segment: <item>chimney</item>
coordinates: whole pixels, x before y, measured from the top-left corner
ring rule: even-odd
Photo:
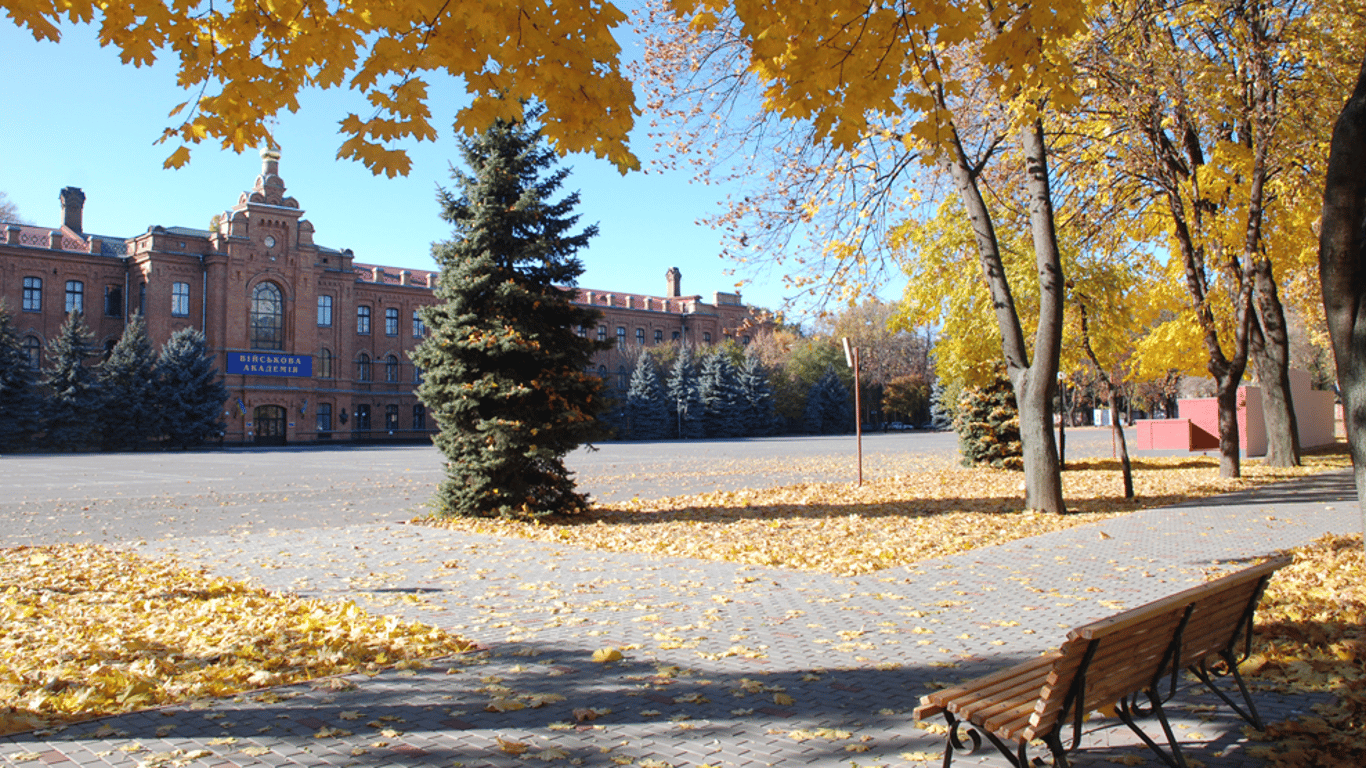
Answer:
[[[412,280],[413,274],[411,270],[402,270],[400,273],[400,285],[406,286],[412,284]]]
[[[67,187],[62,189],[59,195],[63,213],[63,225],[75,233],[83,233],[83,205],[86,197],[80,188],[72,187]]]
[[[676,267],[671,267],[666,273],[666,296],[672,298],[681,297],[681,271]]]

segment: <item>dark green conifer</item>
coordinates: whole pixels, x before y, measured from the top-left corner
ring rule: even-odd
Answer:
[[[641,354],[631,378],[626,407],[629,425],[629,435],[630,439],[647,440],[666,439],[673,436],[674,409],[666,393],[654,357],[649,354]]]
[[[960,397],[954,420],[954,427],[958,434],[963,464],[967,466],[977,465],[1020,470],[1023,466],[1018,409],[1010,382],[1002,370],[991,383],[983,387],[965,389]]]
[[[779,425],[779,418],[776,412],[776,397],[769,377],[769,373],[756,354],[747,354],[738,374],[738,384],[743,405],[743,420],[746,436],[768,436],[776,433]]]
[[[677,437],[685,439],[697,439],[705,436],[705,407],[701,400],[698,385],[696,369],[691,348],[684,343],[680,348],[670,372],[666,386],[667,394],[672,406],[672,413],[674,417],[674,433]]]
[[[746,430],[742,407],[743,400],[737,380],[735,368],[727,354],[719,349],[715,349],[703,359],[698,377],[698,393],[704,409],[704,425],[706,436],[713,438],[725,438],[743,436]]]
[[[162,405],[155,372],[157,358],[147,334],[145,321],[138,313],[132,313],[119,340],[101,367],[100,381],[102,401],[101,407],[102,445],[107,450],[135,450],[146,447],[150,439],[159,436]]]
[[[35,377],[28,356],[23,349],[6,306],[0,300],[0,451],[11,451],[24,446],[40,424],[42,403],[35,386]]]
[[[45,370],[43,383],[49,393],[45,403],[44,424],[44,443],[59,450],[79,450],[93,448],[98,442],[102,399],[96,367],[86,364],[100,354],[80,313],[72,312],[48,345],[47,356],[49,367]]]
[[[228,392],[209,352],[203,333],[193,328],[184,328],[174,333],[162,348],[156,367],[158,401],[161,405],[162,418],[158,424],[160,433],[165,435],[168,445],[179,448],[191,448],[220,437],[226,427],[223,417],[224,405],[228,397]]]
[[[828,366],[825,372],[811,387],[804,410],[804,426],[806,431],[812,434],[839,434],[854,431],[853,412],[848,391],[834,369]]]
[[[577,513],[587,509],[587,497],[577,492],[562,457],[605,432],[598,418],[605,404],[603,382],[588,369],[594,352],[608,346],[576,334],[575,328],[597,326],[598,312],[571,304],[572,289],[584,268],[575,254],[598,232],[593,225],[574,235],[578,193],[553,201],[567,175],[532,124],[498,121],[482,134],[459,142],[468,173],[452,168],[456,191],[440,191],[441,217],[455,227],[453,237],[432,250],[442,270],[436,296],[441,302],[421,311],[430,334],[412,355],[425,374],[417,394],[441,427],[434,441],[446,458],[446,476],[433,502],[440,515],[525,517]],[[528,110],[528,120],[535,120],[540,110]]]

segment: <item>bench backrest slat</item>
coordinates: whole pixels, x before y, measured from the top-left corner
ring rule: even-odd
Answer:
[[[1051,731],[1062,718],[1068,716],[1069,696],[1090,643],[1098,644],[1086,669],[1081,703],[1088,711],[1108,705],[1127,695],[1146,689],[1173,666],[1165,657],[1188,606],[1192,608],[1182,632],[1178,668],[1196,664],[1207,655],[1232,647],[1251,600],[1258,595],[1264,578],[1290,562],[1291,558],[1281,557],[1070,631],[1025,727],[1016,738],[1031,739]],[[1010,718],[997,716],[996,721],[1002,722]]]

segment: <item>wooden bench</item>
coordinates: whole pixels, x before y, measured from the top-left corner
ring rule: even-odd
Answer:
[[[1156,601],[1071,630],[1060,648],[1027,662],[923,697],[913,716],[919,721],[943,714],[948,726],[943,766],[948,768],[955,752],[970,753],[980,747],[982,734],[1017,768],[1030,766],[1026,747],[1035,739],[1044,741],[1059,767],[1068,766],[1066,752],[1079,746],[1083,717],[1090,712],[1113,707],[1120,718],[1168,765],[1185,768],[1185,761],[1163,709],[1163,701],[1174,695],[1180,670],[1188,668],[1244,719],[1261,729],[1260,719],[1236,666],[1250,654],[1253,612],[1272,573],[1291,562],[1290,557],[1280,557]],[[1171,753],[1167,752],[1137,725],[1135,718],[1150,712],[1158,717]],[[1214,685],[1214,677],[1229,674],[1236,682],[1244,707]],[[1061,736],[1069,722],[1072,726],[1072,745],[1065,750]]]

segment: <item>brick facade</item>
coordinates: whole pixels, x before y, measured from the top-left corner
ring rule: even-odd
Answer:
[[[80,308],[98,343],[108,349],[116,342],[131,311],[143,314],[155,346],[183,327],[202,328],[231,394],[224,407],[228,442],[297,442],[407,439],[423,437],[436,428],[414,396],[415,371],[408,355],[423,336],[414,311],[432,302],[437,273],[356,263],[352,252],[318,245],[297,201],[285,195],[277,151],[262,151],[262,169],[251,191],[242,194],[235,205],[214,219],[214,229],[154,226],[134,237],[108,237],[82,231],[84,193],[70,186],[60,192],[63,225],[59,228],[6,224],[0,248],[0,283],[19,335],[31,353],[41,356],[65,319],[69,306]],[[747,340],[755,319],[738,294],[717,293],[709,304],[699,295],[681,295],[681,273],[670,268],[663,297],[580,289],[576,300],[602,312],[599,326],[581,332],[620,341],[614,349],[598,354],[593,363],[612,389],[622,388],[638,346]],[[253,374],[260,356],[284,356],[290,366],[267,366],[287,375]]]

